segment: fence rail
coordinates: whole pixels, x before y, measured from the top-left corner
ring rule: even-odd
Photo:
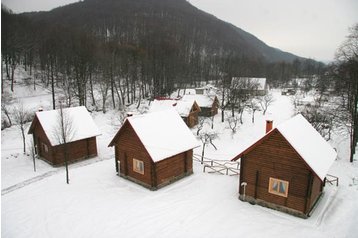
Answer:
[[[203,172],[214,173],[218,173],[224,175],[228,175],[232,176],[239,175],[240,169],[240,163],[236,161],[218,160],[209,159],[204,157],[202,160],[200,156],[194,155],[193,156],[194,160],[203,164]]]
[[[335,183],[337,187],[339,183],[339,178],[335,176],[328,174],[327,174],[325,178],[326,183],[328,183],[332,185]]]

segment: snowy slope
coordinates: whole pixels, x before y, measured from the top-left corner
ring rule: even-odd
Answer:
[[[202,165],[194,160],[194,174],[155,192],[149,190],[117,176],[115,170],[113,148],[106,147],[120,126],[117,111],[113,110],[106,113],[96,112],[91,115],[102,134],[97,138],[98,150],[98,157],[78,163],[70,165],[70,185],[65,184],[65,172],[63,168],[55,168],[37,159],[37,172],[33,171],[32,160],[22,153],[20,129],[13,127],[3,130],[1,134],[1,180],[2,185],[1,212],[1,237],[152,237],[336,237],[355,237],[358,233],[358,167],[356,162],[352,164],[348,162],[348,139],[335,133],[330,143],[338,150],[338,158],[328,172],[339,177],[339,187],[327,185],[321,201],[310,219],[298,218],[260,206],[254,206],[238,200],[238,177],[204,173]],[[214,129],[219,135],[214,141],[217,151],[209,144],[205,151],[205,156],[212,159],[230,160],[238,152],[265,134],[265,117],[258,111],[253,124],[250,112],[245,112],[243,124],[234,135],[225,123],[221,123],[219,114],[214,119]],[[274,125],[278,125],[291,117],[294,113],[290,98],[286,96],[281,96],[279,91],[273,91],[276,100],[273,106],[269,108],[270,117],[274,120]],[[26,105],[35,109],[38,101],[34,94],[45,94],[39,89],[31,95],[33,102]],[[16,91],[26,92],[22,85],[17,85]],[[201,154],[201,148],[196,148],[194,153]],[[191,132],[196,133],[196,127]],[[23,97],[30,96],[24,93]]]

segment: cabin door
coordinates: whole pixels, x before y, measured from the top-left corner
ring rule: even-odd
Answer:
[[[37,144],[36,142],[37,152],[40,157],[44,157],[42,155],[42,143],[40,139],[41,138],[37,138]]]

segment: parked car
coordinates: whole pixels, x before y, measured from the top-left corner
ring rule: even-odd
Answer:
[[[283,89],[281,93],[281,95],[295,95],[296,94],[296,90],[292,88],[286,88],[288,89]]]

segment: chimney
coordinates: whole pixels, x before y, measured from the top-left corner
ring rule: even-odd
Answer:
[[[268,119],[266,121],[266,134],[272,130],[273,126],[273,121],[274,120]]]
[[[43,110],[42,106],[41,108],[40,106],[38,109],[38,112],[42,112]]]

